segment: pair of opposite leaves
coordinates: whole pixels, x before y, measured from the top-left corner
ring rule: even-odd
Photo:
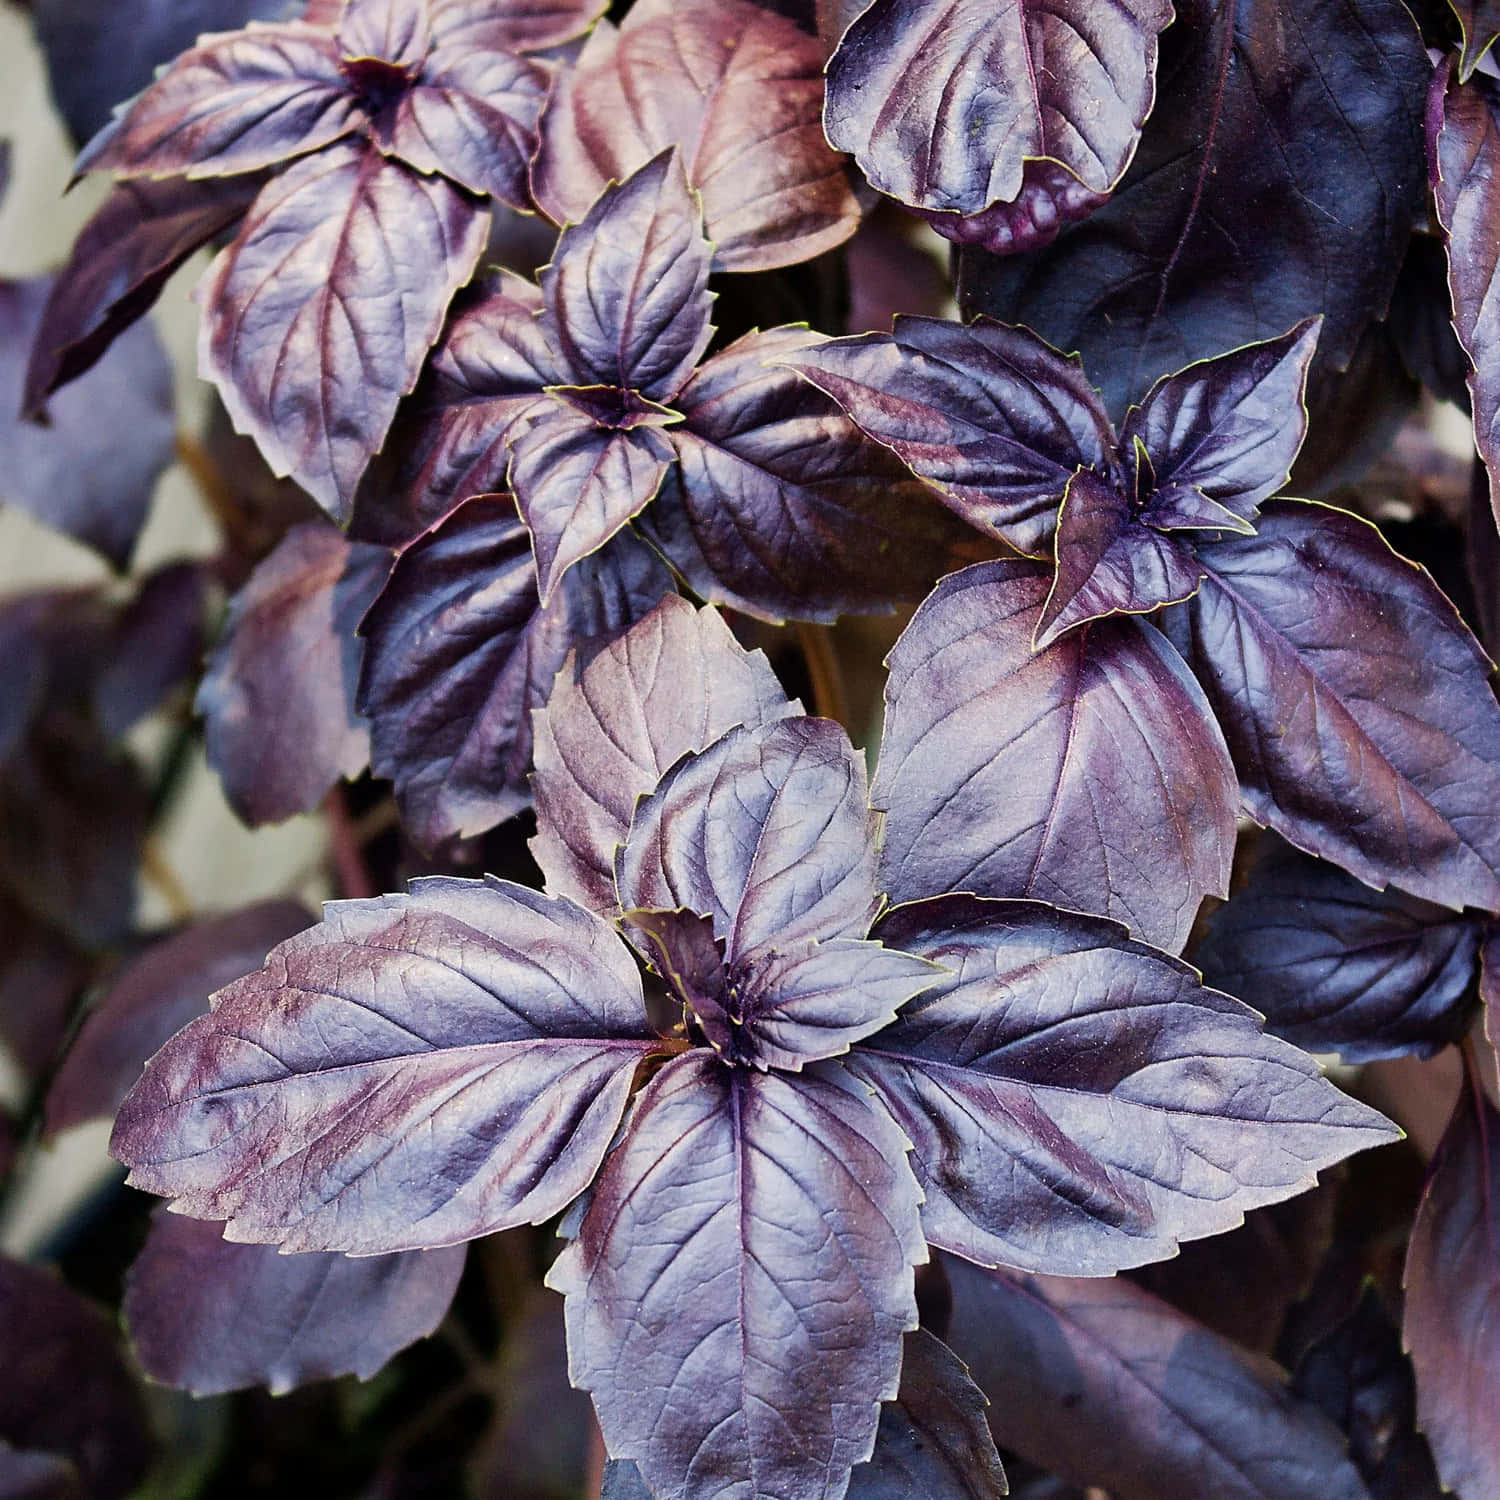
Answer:
[[[1255,1014],[1108,922],[1031,902],[944,895],[887,909],[862,761],[839,728],[786,702],[763,658],[740,649],[714,613],[671,597],[585,665],[570,660],[537,722],[538,852],[552,895],[494,881],[421,880],[406,895],[328,905],[321,924],[283,944],[160,1051],[120,1111],[113,1146],[138,1184],[250,1241],[367,1254],[449,1244],[577,1207],[552,1282],[567,1294],[572,1379],[592,1392],[611,1454],[633,1458],[658,1497],[717,1496],[755,1476],[756,1493],[838,1497],[873,1442],[881,1400],[895,1396],[903,1332],[916,1325],[912,1270],[933,1243],[980,1262],[1094,1276],[1152,1259],[1309,1184],[1318,1168],[1392,1134],[1379,1116],[1338,1094],[1299,1051],[1262,1033]]]

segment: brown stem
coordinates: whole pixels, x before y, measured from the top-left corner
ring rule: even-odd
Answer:
[[[349,814],[343,788],[335,785],[324,800],[329,842],[329,856],[341,896],[346,899],[367,899],[379,894],[365,866],[357,833]]]
[[[848,701],[842,674],[828,627],[799,621],[795,628],[808,670],[813,701],[811,706],[814,713],[847,725],[849,713]]]
[[[175,444],[176,456],[191,476],[206,508],[216,521],[229,541],[239,547],[245,542],[242,514],[238,501],[215,461],[196,438],[186,433],[178,432]]]
[[[607,1461],[607,1452],[597,1418],[593,1418],[591,1412],[591,1428],[589,1438],[585,1484],[582,1493],[592,1500],[602,1495],[605,1468]]]
[[[142,846],[141,863],[142,872],[146,879],[162,896],[174,922],[186,922],[193,915],[193,902],[167,859],[155,836],[148,836]]]

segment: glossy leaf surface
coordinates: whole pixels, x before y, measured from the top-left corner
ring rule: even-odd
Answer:
[[[356,1258],[334,1253],[282,1255],[272,1246],[237,1244],[222,1239],[222,1224],[159,1212],[127,1280],[123,1316],[137,1359],[151,1379],[202,1396],[262,1385],[278,1395],[309,1382],[351,1373],[368,1380],[405,1346],[431,1333],[448,1310],[468,1253],[465,1247]]]
[[[1256,538],[1197,545],[1206,579],[1169,629],[1204,686],[1234,758],[1248,812],[1301,847],[1335,862],[1376,887],[1389,883],[1443,905],[1500,909],[1500,834],[1493,813],[1500,800],[1500,709],[1489,683],[1489,664],[1449,603],[1424,573],[1392,552],[1373,527],[1345,512],[1280,500],[1265,507]]]
[[[471,275],[488,231],[488,212],[442,177],[424,177],[360,145],[344,144],[293,166],[262,192],[233,245],[216,260],[200,293],[206,309],[200,342],[200,372],[216,383],[238,429],[252,436],[275,473],[294,477],[337,520],[346,520],[357,480],[384,438],[400,398],[412,390],[453,294]]]
[[[629,631],[591,656],[570,658],[535,721],[535,776],[538,831],[532,847],[553,894],[565,895],[604,915],[619,909],[614,880],[614,850],[624,842],[638,799],[651,791],[665,772],[685,754],[702,750],[741,724],[752,728],[801,711],[799,704],[789,703],[763,654],[740,648],[717,611],[697,608],[670,594]]]
[[[872,334],[826,342],[799,352],[787,362],[835,399],[862,430],[891,449],[966,520],[1033,556],[1044,553],[1067,482],[1080,466],[1111,472],[1113,441],[1109,420],[1077,361],[1066,360],[1027,331],[981,320],[966,326],[931,318],[899,317],[892,334]]]
[[[580,221],[609,181],[621,181],[669,146],[679,147],[690,185],[702,196],[704,217],[719,269],[739,271],[761,270],[802,261],[844,242],[858,227],[859,210],[842,160],[825,141],[821,121],[823,52],[816,41],[789,21],[745,0],[639,0],[618,31],[603,22],[592,34],[575,69],[560,77],[542,118],[541,145],[531,173],[536,200],[556,223]]]
[[[952,1342],[991,1402],[990,1417],[998,1442],[1081,1486],[1106,1485],[1117,1500],[1161,1500],[1162,1495],[1210,1495],[1223,1500],[1368,1500],[1367,1491],[1345,1453],[1344,1435],[1311,1403],[1292,1396],[1278,1367],[1248,1355],[1122,1279],[1081,1281],[991,1273],[947,1259],[955,1302]]]
[[[571,1379],[592,1393],[609,1452],[635,1460],[657,1500],[788,1494],[835,1500],[844,1493],[850,1469],[872,1452],[881,1401],[896,1395],[903,1332],[917,1325],[911,1267],[926,1258],[901,1135],[833,1065],[793,1077],[725,1067],[700,1051],[672,1061],[645,1090],[603,1172],[576,1239],[554,1265],[548,1283],[567,1294]]]
[[[546,609],[539,605],[530,541],[509,500],[483,496],[461,507],[447,522],[405,552],[363,626],[366,648],[359,702],[372,723],[372,768],[395,782],[405,824],[418,843],[429,848],[488,829],[527,806],[533,711],[543,704],[568,653],[597,635],[616,634],[644,614],[670,589],[670,577],[655,556],[633,537],[624,536],[571,571]]]
[[[1429,1056],[1463,1036],[1481,936],[1479,924],[1395,890],[1377,891],[1330,866],[1283,846],[1258,860],[1245,887],[1210,918],[1207,938],[1192,955],[1208,982],[1242,998],[1266,1016],[1268,1028],[1312,1052],[1337,1051],[1349,1064],[1406,1054]]]
[[[831,143],[853,154],[874,186],[914,207],[969,216],[1021,196],[1026,165],[1043,159],[1060,164],[1092,193],[1108,193],[1125,169],[1152,102],[1157,36],[1173,17],[1167,0],[1121,0],[1103,7],[1078,0],[1018,0],[998,6],[987,0],[874,0],[847,29],[829,65],[825,123]]]
[[[864,764],[840,726],[828,720],[797,717],[732,731],[701,753],[678,762],[636,806],[626,843],[616,854],[616,886],[624,908],[685,909],[711,916],[731,965],[773,941],[782,950],[799,943],[863,936],[876,909],[874,819],[867,805]]]
[[[1465,1079],[1452,1119],[1433,1163],[1409,1245],[1406,1265],[1403,1340],[1416,1367],[1418,1420],[1431,1445],[1443,1483],[1461,1494],[1482,1495],[1500,1485],[1500,1457],[1493,1440],[1493,1414],[1500,1399],[1500,1351],[1492,1335],[1500,1309],[1500,1239],[1493,1205],[1500,1194],[1500,1116],[1475,1080]]]
[[[1044,570],[1024,562],[979,563],[945,580],[915,616],[891,654],[885,729],[871,801],[886,814],[879,886],[898,902],[963,889],[987,896],[1035,897],[1117,918],[1160,946],[1179,951],[1204,894],[1225,894],[1234,842],[1237,796],[1229,756],[1200,690],[1160,634],[1133,618],[1098,622],[1035,654],[1031,648],[1050,583]]]
[[[349,541],[326,523],[295,526],[232,600],[223,633],[200,687],[196,707],[205,720],[206,752],[235,811],[249,824],[271,823],[312,809],[339,778],[359,775],[369,760],[369,728],[354,704],[363,647],[355,631],[390,571],[390,555],[384,548]]]
[[[469,46],[526,52],[554,46],[583,34],[606,9],[605,0],[507,0],[498,6],[494,0],[431,0],[433,42],[442,46]]]
[[[1422,101],[1430,70],[1417,29],[1400,0],[1321,0],[1301,8],[1293,25],[1282,8],[1249,0],[1183,0],[1162,42],[1156,102],[1130,169],[1109,201],[1042,251],[1002,259],[963,249],[958,272],[960,307],[1031,326],[1060,349],[1082,348],[1112,412],[1119,414],[1153,379],[1227,348],[1279,336],[1301,319],[1323,313],[1322,355],[1333,369],[1345,366],[1365,325],[1386,305],[1422,194]]]
[[[1200,987],[1194,971],[1154,950],[1126,942],[1113,925],[1028,902],[993,902],[957,895],[895,908],[876,931],[883,942],[951,970],[877,1036],[857,1045],[846,1065],[884,1100],[913,1146],[912,1166],[924,1189],[923,1228],[929,1242],[981,1263],[1093,1277],[1172,1255],[1180,1239],[1200,1238],[1238,1224],[1246,1209],[1290,1196],[1313,1184],[1315,1173],[1352,1152],[1394,1138],[1395,1128],[1327,1083],[1311,1058],[1261,1031],[1259,1017],[1230,997]]]
[[[363,1254],[440,1246],[552,1216],[591,1181],[619,1121],[636,1065],[651,1047],[637,969],[611,929],[581,909],[505,883],[434,878],[414,883],[409,894],[327,905],[321,924],[275,949],[263,970],[217,994],[212,1012],[192,1023],[157,1054],[118,1115],[111,1149],[132,1167],[131,1182],[175,1199],[180,1212],[229,1221],[226,1233],[241,1241],[279,1244],[288,1250],[345,1250]]]

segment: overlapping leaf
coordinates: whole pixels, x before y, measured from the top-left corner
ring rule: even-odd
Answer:
[[[1500,910],[1500,834],[1493,813],[1500,800],[1500,710],[1489,682],[1490,665],[1447,600],[1421,570],[1395,556],[1372,526],[1346,513],[1300,502],[1278,501],[1264,508],[1257,537],[1199,544],[1196,552],[1206,574],[1197,596],[1175,613],[1169,630],[1202,682],[1229,744],[1249,813],[1300,847],[1334,861],[1374,886],[1390,884],[1444,905]]]
[[[884,1100],[914,1145],[912,1164],[924,1191],[923,1224],[928,1241],[979,1262],[1075,1275],[1103,1275],[1172,1254],[1177,1242],[1232,1228],[1252,1206],[1283,1199],[1312,1184],[1317,1169],[1395,1135],[1379,1115],[1333,1090],[1306,1054],[1261,1032],[1259,1018],[1238,1002],[1199,985],[1194,971],[1154,950],[1123,941],[1111,925],[1028,902],[994,902],[958,895],[897,907],[876,931],[882,942],[951,970],[903,1012],[894,1025],[855,1046],[846,1065]]]
[[[832,1071],[806,1070],[796,1078],[724,1067],[701,1050],[672,1061],[645,1090],[601,1176],[575,1240],[554,1265],[548,1283],[567,1293],[571,1378],[592,1394],[610,1453],[635,1460],[657,1500],[792,1493],[831,1500],[843,1495],[851,1468],[871,1455],[882,1400],[896,1396],[903,1332],[917,1325],[911,1267],[926,1257],[901,1135],[862,1091]]]
[[[1460,1038],[1465,1030],[1482,932],[1479,923],[1393,890],[1381,892],[1295,850],[1282,847],[1259,859],[1246,886],[1210,918],[1208,936],[1192,955],[1208,982],[1240,997],[1265,1014],[1269,1029],[1314,1052],[1336,1051],[1350,1064],[1405,1054],[1428,1056]]]
[[[334,1253],[281,1255],[273,1247],[225,1242],[220,1224],[159,1212],[127,1279],[122,1313],[138,1361],[153,1380],[202,1396],[261,1385],[279,1395],[307,1382],[351,1373],[367,1380],[409,1343],[432,1332],[448,1309],[466,1260],[466,1247],[356,1258]]]
[[[540,605],[530,542],[511,502],[492,497],[473,500],[403,555],[362,627],[367,645],[358,701],[371,722],[371,761],[376,774],[393,779],[407,828],[427,848],[483,831],[527,806],[533,710],[542,706],[567,655],[597,637],[617,634],[652,607],[672,586],[665,568],[637,539],[625,534],[569,572],[546,608]]]
[[[435,878],[414,883],[408,895],[330,904],[320,925],[274,949],[264,968],[215,995],[212,1011],[183,1030],[158,1054],[118,1115],[111,1149],[132,1166],[132,1182],[169,1197],[194,1217],[226,1219],[233,1238],[299,1250],[389,1251],[445,1245],[553,1215],[589,1184],[619,1122],[636,1065],[652,1047],[637,970],[609,928],[581,909],[499,881],[473,882]]]
[[[1403,1338],[1416,1370],[1418,1420],[1432,1447],[1444,1485],[1463,1494],[1482,1495],[1500,1486],[1500,1456],[1493,1441],[1493,1414],[1500,1399],[1500,1350],[1492,1336],[1500,1308],[1500,1239],[1493,1205],[1500,1194],[1500,1116],[1475,1079],[1465,1079],[1451,1122],[1434,1159],[1410,1241],[1406,1263]]]
[[[1173,17],[1166,0],[1120,0],[1104,7],[1079,0],[1022,0],[998,6],[986,0],[875,0],[850,24],[829,64],[825,122],[831,143],[853,154],[875,187],[929,213],[941,232],[954,216],[970,216],[1021,198],[1028,165],[1056,165],[1091,195],[1107,194],[1125,170],[1152,102],[1158,35]]]
[[[1153,379],[1222,349],[1278,335],[1301,319],[1323,313],[1322,362],[1334,370],[1346,366],[1362,330],[1386,306],[1422,195],[1422,110],[1430,68],[1412,17],[1398,0],[1321,0],[1299,9],[1293,24],[1281,8],[1239,0],[1183,0],[1163,40],[1157,99],[1131,167],[1108,202],[1045,249],[1000,259],[971,248],[959,253],[960,306],[1028,325],[1061,349],[1081,348],[1116,415]]]
[[[886,815],[879,886],[898,901],[963,889],[991,896],[1033,896],[1114,917],[1165,948],[1180,950],[1204,894],[1227,894],[1237,801],[1233,767],[1203,693],[1157,631],[1131,618],[1097,622],[1036,654],[1031,647],[1049,585],[1045,570],[1024,562],[979,563],[944,581],[917,614],[890,656],[885,729],[872,799]]]
[[[542,118],[540,147],[531,180],[540,206],[558,223],[580,221],[609,181],[621,181],[668,147],[679,148],[690,184],[702,195],[707,230],[719,268],[738,271],[761,270],[805,260],[843,242],[858,226],[859,212],[843,162],[825,141],[821,122],[823,53],[817,42],[789,21],[745,0],[639,0],[618,31],[604,22],[593,32],[574,69],[559,77]]]
[[[363,646],[354,632],[390,570],[390,555],[383,547],[349,542],[326,523],[294,527],[233,599],[223,635],[198,692],[197,709],[204,716],[207,757],[222,779],[227,798],[241,818],[252,824],[278,821],[313,808],[340,777],[358,775],[370,758],[368,726],[354,704]]]
[[[434,44],[445,47],[476,47],[527,52],[555,46],[584,34],[606,9],[606,0],[508,0],[500,6],[493,0],[431,0],[431,22]]]

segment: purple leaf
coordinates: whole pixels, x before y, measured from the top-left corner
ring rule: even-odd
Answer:
[[[554,1215],[590,1183],[619,1123],[636,1066],[652,1048],[637,968],[609,927],[581,909],[510,884],[433,878],[414,882],[409,894],[327,905],[322,923],[274,949],[265,968],[215,995],[211,1013],[191,1023],[158,1053],[120,1111],[110,1149],[132,1167],[131,1184],[174,1198],[181,1213],[229,1220],[226,1233],[240,1241],[364,1254],[447,1245]]]
[[[128,326],[147,313],[169,278],[191,254],[242,216],[262,186],[258,178],[221,180],[132,180],[119,183],[79,234],[67,265],[55,279],[35,334],[25,380],[23,409],[28,416],[38,416],[52,393],[90,369]]]
[[[1495,478],[1500,459],[1500,386],[1495,377],[1496,360],[1500,358],[1500,319],[1491,293],[1500,264],[1500,241],[1495,230],[1500,219],[1500,196],[1495,180],[1500,148],[1500,98],[1495,81],[1481,76],[1462,83],[1442,69],[1434,76],[1432,102],[1431,176],[1437,215],[1447,235],[1448,275],[1454,327],[1470,360],[1468,380],[1476,445],[1490,475],[1489,493],[1496,524],[1500,526],[1500,487]]]
[[[539,607],[530,542],[509,500],[483,496],[461,507],[449,520],[404,553],[362,628],[368,644],[359,701],[372,722],[372,769],[395,782],[406,828],[427,849],[486,830],[527,806],[533,711],[542,706],[568,653],[592,637],[616,635],[651,608],[672,585],[656,556],[628,534],[571,570],[549,607]]]
[[[1368,1493],[1346,1455],[1344,1437],[1313,1404],[1291,1395],[1279,1368],[1234,1346],[1122,1279],[1074,1281],[984,1271],[946,1260],[955,1303],[951,1342],[990,1401],[990,1422],[999,1444],[1081,1486],[1104,1485],[1114,1500],[1163,1500],[1163,1496],[1212,1496],[1214,1500],[1368,1500]]]
[[[549,81],[544,69],[506,50],[482,50],[461,44],[434,51],[390,115],[377,115],[372,134],[378,145],[424,173],[441,173],[475,193],[490,195],[518,209],[530,208],[527,165],[535,148],[537,122]]]
[[[338,47],[326,31],[300,23],[252,24],[244,30],[207,36],[179,57],[119,117],[104,128],[79,156],[76,171],[111,170],[117,177],[224,176],[255,171],[328,146],[357,128],[364,109],[340,71]]]
[[[758,271],[803,261],[843,243],[858,227],[859,210],[843,161],[826,143],[821,125],[823,50],[814,37],[748,0],[638,0],[619,31],[602,22],[589,39],[575,69],[560,74],[542,118],[541,144],[531,175],[537,201],[555,222],[579,221],[609,182],[622,180],[670,146],[679,148],[689,183],[702,197],[704,218],[719,270]]]
[[[917,1326],[911,1267],[926,1258],[901,1136],[864,1093],[830,1064],[792,1077],[726,1067],[698,1050],[670,1062],[639,1097],[619,1145],[607,1161],[578,1235],[549,1273],[549,1284],[566,1293],[571,1379],[592,1393],[608,1451],[634,1460],[657,1500],[740,1494],[836,1500],[844,1493],[851,1468],[871,1455],[882,1400],[896,1396],[903,1332]]]
[[[0,1439],[0,1495],[5,1500],[88,1500],[77,1466],[62,1455],[16,1448]]]
[[[27,1079],[41,1079],[52,1065],[67,1032],[74,1007],[90,980],[90,963],[62,936],[0,895],[0,1038],[0,1042]]]
[[[237,1244],[222,1239],[223,1225],[157,1211],[145,1244],[128,1275],[122,1313],[138,1362],[151,1379],[201,1397],[261,1385],[280,1395],[308,1382],[351,1373],[367,1380],[406,1346],[433,1332],[447,1311],[467,1258],[466,1246],[355,1258],[333,1253],[282,1255],[272,1246]]]
[[[1500,1191],[1500,1116],[1475,1078],[1465,1079],[1452,1119],[1434,1159],[1406,1254],[1403,1338],[1417,1373],[1417,1419],[1431,1446],[1445,1487],[1478,1497],[1500,1490],[1500,1452],[1495,1445],[1493,1418],[1500,1401],[1500,1348],[1492,1335],[1500,1312],[1500,1236],[1493,1208]]]
[[[571,384],[633,390],[652,400],[667,401],[681,388],[709,342],[712,299],[707,283],[713,247],[702,233],[699,209],[675,151],[663,151],[618,185],[607,188],[580,221],[563,230],[550,265],[538,277],[544,303],[541,326],[572,374]]]
[[[536,580],[543,606],[550,603],[566,571],[607,543],[653,499],[672,460],[673,450],[664,437],[650,425],[627,429],[600,427],[590,416],[564,400],[546,397],[529,411],[519,432],[511,437],[510,487],[530,534],[536,565]]]
[[[1081,469],[1068,481],[1055,535],[1056,574],[1037,624],[1033,647],[1040,652],[1072,628],[1112,614],[1147,614],[1166,604],[1184,601],[1197,589],[1201,571],[1189,547],[1144,524],[1120,488],[1099,479],[1091,470]]]
[[[842,612],[873,612],[924,593],[936,577],[975,558],[976,542],[885,449],[865,438],[837,406],[790,370],[764,367],[818,343],[818,336],[796,327],[750,334],[703,364],[673,401],[685,421],[670,434],[678,462],[641,524],[697,594],[766,618],[831,619]]]
[[[134,1490],[147,1468],[151,1448],[141,1395],[119,1354],[111,1321],[58,1278],[37,1267],[0,1256],[0,1327],[5,1328],[5,1358],[0,1370],[0,1432],[17,1447],[61,1455],[74,1463],[82,1481],[79,1492],[95,1500],[122,1500]]]
[[[1485,1033],[1491,1044],[1500,1052],[1500,930],[1491,928],[1480,950],[1480,999],[1484,1009]]]
[[[830,142],[853,155],[874,186],[911,207],[967,216],[1021,197],[1026,165],[1042,160],[1061,165],[1092,194],[1108,194],[1126,168],[1153,98],[1158,33],[1173,19],[1168,0],[1127,0],[1102,8],[1085,0],[1025,0],[998,8],[988,0],[874,0],[845,32],[829,64],[825,122]]]
[[[1236,784],[1228,753],[1201,690],[1159,632],[1131,617],[1096,622],[1034,655],[1032,644],[1049,584],[1045,570],[1017,561],[977,565],[945,580],[917,613],[891,654],[884,736],[871,801],[886,814],[879,886],[898,902],[956,890],[998,897],[1033,897],[1114,917],[1164,948],[1179,952],[1204,894],[1226,895],[1235,836]]]
[[[684,1008],[686,1020],[692,1022],[715,1051],[732,1059],[735,1055],[734,1028],[726,1006],[728,977],[724,961],[724,940],[714,936],[712,917],[678,909],[669,911],[633,910],[623,913],[621,930],[667,985],[672,998]]]
[[[918,209],[914,212],[952,242],[961,245],[976,245],[998,256],[1019,253],[1049,245],[1067,225],[1082,220],[1107,202],[1110,194],[1091,191],[1066,167],[1047,160],[1028,159],[1023,169],[1021,189],[1013,202],[999,202],[976,214],[961,216],[951,212]]]
[[[1390,883],[1445,906],[1500,909],[1500,710],[1489,682],[1490,664],[1430,577],[1391,551],[1374,527],[1347,513],[1302,502],[1276,501],[1264,508],[1257,537],[1197,544],[1205,575],[1197,596],[1169,617],[1171,633],[1204,685],[1231,749],[1249,814],[1307,851],[1331,860],[1378,888]]]
[[[153,944],[119,970],[93,1005],[56,1074],[46,1100],[45,1132],[51,1137],[89,1119],[113,1116],[147,1061],[178,1029],[207,1011],[210,994],[261,966],[271,947],[309,926],[313,920],[300,902],[270,901],[206,920]]]
[[[1121,443],[1129,448],[1139,437],[1150,456],[1158,490],[1168,496],[1180,489],[1193,490],[1245,520],[1252,519],[1261,503],[1279,491],[1286,482],[1308,426],[1305,396],[1308,369],[1316,346],[1319,322],[1306,321],[1281,337],[1200,362],[1158,380],[1140,406],[1131,409],[1124,424]],[[1216,521],[1210,511],[1202,520],[1169,523],[1147,515],[1153,525],[1234,526],[1232,517]]]
[[[1379,892],[1335,869],[1283,845],[1259,860],[1228,905],[1212,915],[1206,938],[1192,956],[1209,983],[1245,999],[1266,1016],[1268,1028],[1312,1052],[1336,1052],[1351,1065],[1407,1054],[1428,1058],[1465,1032],[1481,933],[1477,923],[1395,890]]]
[[[872,1459],[854,1470],[848,1492],[849,1500],[973,1500],[996,1500],[1007,1493],[1006,1479],[986,1419],[987,1400],[974,1384],[962,1362],[938,1339],[921,1327],[904,1338],[900,1386],[896,1400],[883,1406]]]
[[[41,521],[90,545],[123,570],[146,517],[157,479],[173,459],[175,427],[171,366],[150,324],[126,329],[109,356],[49,402],[49,425],[43,428],[20,418],[27,354],[45,319],[54,282],[47,278],[0,283],[0,454],[0,501],[18,506]]]
[[[928,1241],[982,1264],[1094,1277],[1173,1255],[1181,1239],[1202,1238],[1238,1224],[1247,1210],[1312,1187],[1317,1171],[1359,1150],[1398,1138],[1396,1127],[1326,1083],[1312,1058],[1261,1031],[1260,1018],[1240,1002],[1201,986],[1189,966],[1127,940],[1112,924],[1035,904],[953,896],[897,907],[876,930],[882,941],[951,970],[883,1032],[855,1047],[845,1066],[879,1094],[913,1145],[912,1166],[924,1190],[923,1227]]]
[[[467,281],[483,248],[488,228],[488,210],[440,177],[423,177],[361,145],[344,144],[294,165],[261,193],[233,245],[215,261],[199,295],[205,308],[200,345],[200,371],[216,383],[238,430],[253,436],[274,472],[295,478],[337,520],[347,519],[355,486],[370,457],[380,448],[400,398],[412,390],[453,294]]]
[[[1463,44],[1458,76],[1461,81],[1466,82],[1500,33],[1500,14],[1496,10],[1493,0],[1449,0],[1450,8],[1459,21]]]
[[[799,717],[731,731],[704,751],[681,759],[637,806],[625,845],[616,853],[616,886],[626,909],[684,909],[711,916],[731,967],[772,942],[784,950],[800,943],[864,936],[876,908],[874,838],[875,820],[867,805],[864,763],[838,723]]]
[[[204,716],[207,758],[222,779],[226,797],[239,816],[250,825],[279,821],[314,808],[337,780],[362,772],[369,759],[369,729],[354,704],[363,646],[354,632],[390,571],[390,554],[384,548],[349,541],[325,523],[294,526],[231,602],[223,633],[198,692],[197,711]]]
[[[1060,349],[1083,349],[1111,412],[1119,415],[1157,377],[1236,346],[1281,335],[1302,318],[1324,314],[1319,360],[1330,370],[1345,369],[1363,332],[1388,304],[1411,228],[1423,212],[1422,97],[1432,70],[1411,14],[1399,0],[1321,0],[1296,12],[1250,0],[1176,0],[1177,20],[1164,36],[1157,99],[1130,168],[1108,201],[1046,248],[1002,259],[971,248],[958,253],[959,308],[1027,325]]]
[[[345,0],[338,25],[337,40],[339,50],[345,60],[371,59],[389,63],[397,69],[414,71],[421,63],[429,48],[428,0]]]
[[[493,0],[430,0],[432,36],[436,46],[521,51],[530,51],[554,46],[584,34],[607,8],[607,0],[505,0],[502,5]]]
[[[624,842],[636,804],[684,754],[700,752],[741,723],[753,728],[801,711],[799,704],[789,703],[763,654],[741,649],[715,610],[697,608],[670,594],[627,633],[587,659],[570,658],[535,721],[535,792],[539,830],[531,846],[552,893],[567,896],[604,915],[619,910],[613,876],[615,849]]]
[[[981,320],[967,326],[932,318],[898,317],[892,334],[871,334],[826,342],[801,352],[787,362],[835,399],[866,434],[891,448],[917,475],[928,482],[963,519],[1030,555],[1044,554],[1067,482],[1081,466],[1112,476],[1114,437],[1108,418],[1076,358],[1066,359],[1027,331]]]

